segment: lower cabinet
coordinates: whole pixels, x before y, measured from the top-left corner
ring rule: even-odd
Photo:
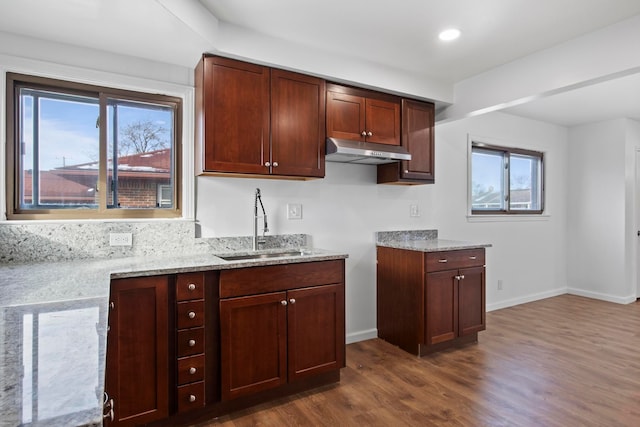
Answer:
[[[338,371],[345,364],[344,295],[344,261],[323,262],[222,271],[221,276],[221,295],[234,296],[220,300],[222,401],[229,400],[267,390],[327,372]],[[292,280],[283,280],[287,276]]]
[[[112,280],[111,287],[105,387],[105,426],[168,425],[188,425],[266,400],[339,380],[339,371],[345,363],[344,264],[342,260],[324,261]]]
[[[157,276],[155,277],[132,278],[112,280],[111,287],[105,385],[105,426],[134,426],[169,417],[170,350],[169,339],[169,276]]]
[[[377,251],[377,320],[379,337],[412,353],[422,355],[454,345],[477,341],[477,333],[485,328],[485,249],[475,249],[435,252],[426,253],[378,246]]]

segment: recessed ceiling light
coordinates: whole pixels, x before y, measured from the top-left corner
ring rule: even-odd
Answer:
[[[443,31],[439,33],[439,38],[444,41],[451,41],[457,39],[460,35],[461,34],[459,30],[455,28],[451,28]]]

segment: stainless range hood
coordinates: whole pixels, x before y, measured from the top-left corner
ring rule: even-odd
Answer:
[[[396,162],[404,160],[411,160],[411,154],[403,147],[393,145],[370,143],[332,138],[327,138],[326,143],[326,161],[346,163],[365,164],[371,164],[375,165],[380,164]]]

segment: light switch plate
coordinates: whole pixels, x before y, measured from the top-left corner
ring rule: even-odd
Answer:
[[[410,207],[410,217],[420,217],[420,212],[419,205],[415,204],[411,204]]]
[[[298,219],[296,220],[302,219],[302,204],[292,203],[288,204],[287,205],[287,219]]]

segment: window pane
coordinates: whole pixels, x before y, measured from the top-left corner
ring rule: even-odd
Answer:
[[[108,206],[112,208],[172,208],[174,204],[173,158],[174,112],[172,108],[165,106],[110,99],[108,105]]]
[[[540,183],[540,161],[539,157],[516,154],[511,154],[510,159],[510,210],[541,210]]]
[[[502,152],[498,151],[481,149],[473,147],[472,152],[472,210],[492,210],[490,211],[504,210],[505,206],[504,181],[504,156]]]
[[[21,110],[19,132],[21,155],[19,170],[21,181],[20,208],[31,209],[45,208],[49,209],[86,207],[91,208],[97,207],[95,191],[98,177],[99,131],[96,126],[99,110],[97,99],[22,88],[20,92],[20,106]]]

